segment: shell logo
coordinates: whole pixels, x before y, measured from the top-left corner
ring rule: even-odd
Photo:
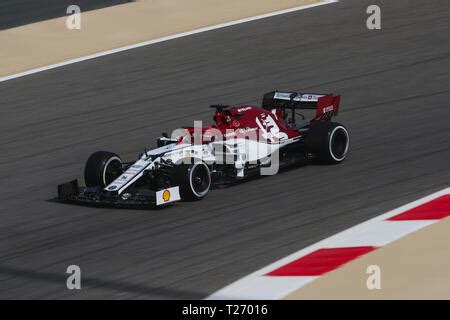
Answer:
[[[170,197],[171,195],[169,190],[164,190],[162,196],[163,200],[166,202],[170,200]]]

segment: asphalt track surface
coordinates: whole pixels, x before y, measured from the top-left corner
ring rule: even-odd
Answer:
[[[148,298],[152,299],[201,298],[259,268],[330,235],[410,201],[448,186],[450,179],[450,73],[450,3],[446,1],[366,1],[354,0],[320,7],[178,39],[5,82],[0,84],[1,140],[0,177],[0,298],[60,298]],[[273,88],[342,93],[342,111],[337,119],[348,127],[351,134],[351,149],[348,159],[339,166],[308,166],[211,192],[205,200],[197,203],[181,203],[163,210],[117,210],[88,208],[48,202],[56,194],[56,184],[82,177],[83,165],[89,154],[97,150],[112,150],[131,160],[146,146],[151,147],[159,134],[200,119],[211,122],[212,111],[207,106],[213,103],[259,103],[263,93]],[[367,5],[375,3],[382,6],[382,31],[369,31],[365,25]],[[73,263],[82,268],[82,291],[66,290],[66,267]]]
[[[68,6],[73,5],[78,5],[82,12],[106,7],[123,3],[130,2],[129,0],[2,0],[0,3],[0,30],[11,28],[26,24],[59,17],[67,15],[66,14]]]

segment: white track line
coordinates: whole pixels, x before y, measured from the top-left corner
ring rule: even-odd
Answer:
[[[278,277],[269,277],[264,275],[304,256],[322,248],[335,248],[353,246],[370,246],[381,247],[404,236],[437,222],[441,220],[388,221],[385,220],[442,196],[450,193],[450,187],[442,190],[407,204],[359,224],[296,252],[242,278],[207,297],[206,299],[223,299],[227,300],[232,299],[281,299],[291,292],[302,287],[308,283],[318,278],[318,276]]]
[[[251,17],[214,25],[197,29],[190,31],[168,36],[155,39],[110,50],[100,52],[78,58],[65,61],[58,63],[36,68],[19,73],[2,77],[0,77],[0,82],[2,82],[37,73],[84,61],[129,50],[175,39],[200,33],[244,23],[267,18],[275,16],[320,6],[338,2],[338,0],[322,0],[321,2],[296,7]]]

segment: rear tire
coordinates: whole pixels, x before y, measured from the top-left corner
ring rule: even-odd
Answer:
[[[210,189],[211,185],[211,173],[209,168],[207,164],[200,160],[196,160],[191,164],[181,164],[177,165],[177,179],[179,184],[180,190],[180,195],[183,200],[200,200],[204,198],[208,193]]]
[[[344,161],[347,155],[349,147],[349,135],[347,129],[339,123],[328,122],[326,123],[321,123],[311,126],[306,138],[306,147],[308,151],[316,155],[318,160],[322,163],[329,164],[336,164]]]
[[[99,151],[92,154],[88,159],[85,166],[84,176],[86,187],[99,187],[103,188],[108,185],[118,177],[122,174],[122,161],[118,155],[114,153],[103,151]]]

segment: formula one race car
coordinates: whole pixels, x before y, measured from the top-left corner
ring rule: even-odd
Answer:
[[[96,152],[89,157],[85,166],[84,177],[86,187],[79,187],[76,180],[58,186],[58,201],[98,206],[125,207],[143,207],[164,205],[178,200],[199,200],[205,197],[213,185],[229,184],[256,175],[276,174],[280,168],[306,161],[316,161],[329,164],[338,164],[346,158],[349,147],[349,133],[343,125],[331,122],[331,118],[338,114],[340,97],[329,94],[315,94],[272,91],[264,95],[261,107],[249,105],[232,106],[214,105],[215,111],[214,118],[215,124],[211,126],[200,126],[196,121],[194,127],[185,127],[175,130],[170,137],[166,134],[157,139],[157,148],[150,151],[144,151],[136,161],[125,162],[116,154],[103,151]],[[312,120],[306,120],[304,115],[297,111],[307,109],[315,110]]]

